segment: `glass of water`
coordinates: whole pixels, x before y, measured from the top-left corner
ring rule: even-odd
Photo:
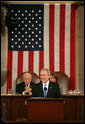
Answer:
[[[11,89],[8,89],[8,94],[15,94],[15,91]]]

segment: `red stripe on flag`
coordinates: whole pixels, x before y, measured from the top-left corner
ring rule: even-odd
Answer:
[[[8,51],[8,55],[7,66],[7,92],[8,94],[8,89],[11,89],[12,87],[12,61],[13,53],[12,55],[13,52],[12,51]]]
[[[29,63],[28,70],[32,72],[34,71],[34,51],[29,51],[29,58],[28,56],[29,60],[28,59]]]
[[[50,5],[49,8],[49,68],[52,73],[54,70],[54,8],[55,10],[54,5]]]
[[[40,71],[43,67],[44,69],[44,51],[39,51],[39,77],[40,75]]]
[[[71,5],[71,19],[70,32],[70,71],[71,85],[71,89],[74,90],[75,88],[75,38],[76,24],[76,6],[75,5]]]
[[[20,76],[23,72],[23,51],[19,51],[18,54],[18,71],[17,75]]]
[[[60,53],[59,51],[60,57],[60,71],[66,72],[65,71],[65,6],[66,5],[62,4],[60,6],[60,42],[59,47]]]

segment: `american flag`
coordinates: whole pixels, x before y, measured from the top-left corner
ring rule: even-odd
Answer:
[[[34,72],[39,75],[40,74],[40,70],[45,67],[46,68],[50,69],[51,72],[58,71],[62,71],[66,73],[71,79],[71,90],[75,89],[75,42],[76,22],[76,5],[72,4],[31,4],[27,5],[19,4],[15,5],[14,3],[14,5],[10,5],[10,7],[8,11],[8,13],[10,16],[10,23],[9,23],[11,26],[8,27],[8,47],[7,68],[7,73],[8,75],[10,71],[10,75],[7,76],[7,93],[9,88],[15,89],[15,81],[17,77],[25,71],[29,71]],[[11,24],[13,21],[17,24],[13,27]]]

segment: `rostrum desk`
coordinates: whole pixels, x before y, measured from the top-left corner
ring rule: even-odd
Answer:
[[[45,122],[52,121],[56,122],[54,121],[62,122],[62,121],[66,123],[71,122],[84,122],[84,95],[63,95],[63,98],[59,99],[45,99],[39,98],[37,99],[33,98],[28,97],[30,96],[24,95],[10,95],[4,94],[2,95],[1,96],[1,117],[5,119],[9,123],[21,123],[34,122],[42,121],[44,117],[44,120]],[[60,113],[60,117],[57,116],[59,116],[57,112],[61,111],[62,108],[62,113]],[[59,104],[63,103],[64,107],[65,108]],[[25,102],[27,100],[28,98],[28,101],[26,105]],[[63,118],[63,110],[64,112],[64,121]],[[59,105],[62,107],[56,107],[55,109],[55,106],[59,106]],[[46,109],[43,109],[43,107],[46,107]],[[50,119],[51,114],[52,115],[52,116]],[[41,114],[41,115],[39,114],[40,112]],[[39,109],[38,111],[36,110]],[[52,114],[50,113],[54,113]],[[49,117],[49,121],[48,119]],[[43,116],[44,115],[46,116]]]
[[[27,102],[28,108],[28,121],[31,122],[52,122],[63,121],[64,119],[64,99],[62,98],[31,98],[33,99],[28,99],[28,104]]]

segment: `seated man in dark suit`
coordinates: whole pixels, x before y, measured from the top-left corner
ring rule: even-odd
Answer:
[[[36,89],[35,94],[36,97],[41,97],[54,98],[61,98],[62,97],[61,94],[58,83],[54,83],[50,81],[49,82],[50,75],[50,71],[47,69],[45,68],[40,71],[40,76],[41,82],[36,85]]]
[[[33,95],[33,88],[35,84],[32,82],[31,83],[32,77],[32,75],[28,72],[24,72],[23,75],[23,82],[22,82],[16,86],[16,92],[20,94],[24,94],[22,95],[27,94]]]

